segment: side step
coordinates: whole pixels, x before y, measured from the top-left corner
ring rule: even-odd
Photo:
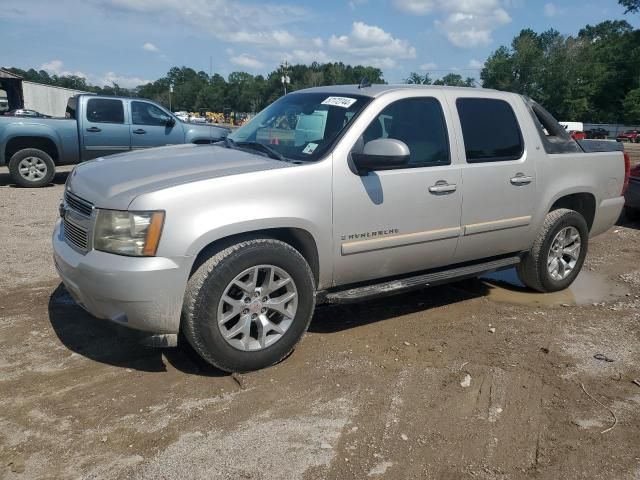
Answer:
[[[475,277],[487,273],[508,268],[520,263],[520,256],[505,257],[481,263],[469,264],[448,269],[372,284],[331,292],[318,292],[318,303],[347,303],[363,301],[382,296],[391,295],[417,289],[448,283],[452,281]]]

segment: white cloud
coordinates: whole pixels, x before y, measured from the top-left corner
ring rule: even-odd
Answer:
[[[74,75],[85,79],[89,84],[101,86],[112,85],[116,82],[120,87],[131,88],[151,82],[150,80],[140,78],[133,76],[127,76],[119,75],[113,72],[108,72],[104,75],[89,74],[79,71],[70,71],[66,69],[63,62],[57,58],[41,65],[40,69],[47,71],[50,75],[67,76]]]
[[[419,70],[425,71],[434,70],[438,68],[438,66],[436,63],[432,62],[426,62],[428,63],[421,64],[419,68],[421,69]]]
[[[44,63],[40,67],[40,69],[45,71],[52,75],[63,76],[75,76],[87,79],[88,75],[80,71],[73,72],[65,69],[64,63],[58,59],[54,59],[49,62]]]
[[[477,59],[471,59],[468,64],[469,68],[478,69],[480,69],[484,67],[484,62],[476,60]]]
[[[229,59],[231,63],[237,66],[249,69],[250,70],[258,70],[264,68],[264,63],[244,53],[237,56],[233,56]]]
[[[106,85],[110,85],[117,84],[121,87],[126,88],[133,88],[137,86],[146,84],[151,82],[151,80],[141,78],[133,76],[127,76],[119,75],[113,72],[107,72],[107,74],[100,76],[90,76],[89,79],[93,79],[92,83],[105,86]]]
[[[366,4],[369,1],[367,0],[352,0],[348,1],[348,3],[349,8],[353,11],[355,11],[358,6]]]
[[[503,7],[504,3],[500,0],[394,0],[393,4],[397,9],[413,15],[425,15],[436,14],[440,17],[433,22],[446,36],[453,45],[463,48],[468,48],[491,43],[493,30],[512,21],[511,17]]]
[[[243,43],[266,46],[291,46],[296,44],[298,38],[284,27],[304,19],[308,14],[307,10],[298,6],[263,3],[231,2],[224,0],[90,0],[95,4],[111,13],[134,15],[153,16],[158,20],[173,24],[179,23],[206,33],[222,41],[234,43]]]
[[[381,68],[393,68],[396,64],[396,60],[411,59],[416,57],[416,49],[405,40],[396,38],[378,26],[368,25],[362,22],[353,22],[350,34],[338,36],[332,35],[328,41],[329,51],[360,63],[364,63]]]
[[[147,42],[143,44],[142,49],[149,52],[159,52],[159,49],[153,43]]]
[[[564,12],[564,10],[563,10],[558,7],[553,3],[549,2],[544,5],[544,15],[548,17],[554,17]]]

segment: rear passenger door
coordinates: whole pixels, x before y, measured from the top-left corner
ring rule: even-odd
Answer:
[[[456,253],[456,261],[467,261],[520,251],[529,247],[530,232],[536,197],[536,174],[534,158],[535,154],[527,150],[522,130],[515,112],[523,112],[520,98],[508,94],[502,97],[479,97],[470,93],[449,92],[449,105],[457,114],[458,150],[463,157],[462,170],[463,199],[461,225],[462,233]]]
[[[131,145],[132,149],[137,149],[146,148],[184,143],[184,134],[181,122],[175,122],[171,126],[167,121],[173,118],[169,114],[153,104],[143,101],[131,100]]]
[[[98,98],[89,98],[87,102],[84,115],[81,134],[83,139],[83,161],[98,157],[123,152],[130,150],[130,138],[128,121],[126,123],[123,101],[118,99]]]

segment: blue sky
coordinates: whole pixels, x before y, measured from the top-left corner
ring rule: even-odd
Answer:
[[[276,0],[1,0],[0,5],[0,65],[24,68],[43,68],[51,73],[83,75],[93,84],[117,83],[128,88],[164,75],[171,66],[184,65],[208,72],[211,58],[214,71],[226,76],[235,69],[259,74],[271,72],[284,60],[299,63],[338,61],[379,66],[389,82],[401,81],[412,71],[428,72],[435,78],[454,70],[465,76],[477,76],[482,63],[491,52],[501,45],[506,44],[524,27],[539,31],[554,28],[565,34],[576,34],[581,27],[610,19],[625,19],[638,28],[640,15],[623,15],[623,8],[614,0],[307,0],[280,2]]]

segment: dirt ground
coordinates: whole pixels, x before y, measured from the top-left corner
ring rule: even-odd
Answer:
[[[0,478],[9,479],[186,479],[360,479],[365,478],[418,479],[640,479],[640,385],[632,382],[640,377],[640,224],[624,222],[592,241],[584,270],[572,289],[552,295],[531,294],[513,284],[512,272],[355,305],[318,307],[310,330],[294,353],[279,365],[256,373],[230,376],[210,368],[186,348],[157,350],[140,346],[135,335],[87,315],[71,301],[57,279],[50,260],[49,238],[66,174],[58,174],[54,186],[34,191],[9,187],[6,169],[0,169],[0,241],[3,245],[0,306]]]

